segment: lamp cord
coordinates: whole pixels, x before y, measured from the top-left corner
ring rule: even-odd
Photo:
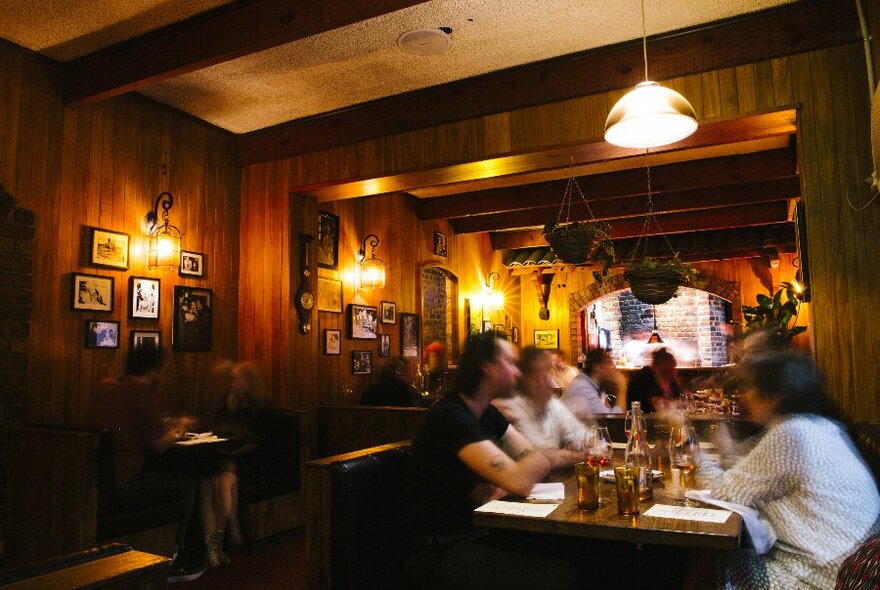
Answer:
[[[643,41],[643,55],[645,74],[645,81],[649,81],[648,74],[647,45],[646,24],[645,1],[641,0],[641,15],[642,19]]]

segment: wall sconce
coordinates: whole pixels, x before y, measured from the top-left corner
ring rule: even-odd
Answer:
[[[179,228],[169,223],[169,211],[173,205],[173,196],[168,192],[162,192],[156,199],[152,210],[148,211],[145,217],[145,230],[149,233],[148,264],[148,269],[159,269],[174,270],[179,267],[180,259],[180,243],[182,235]],[[162,209],[162,224],[159,223],[158,211],[160,204]]]
[[[377,235],[373,234],[368,234],[364,239],[361,247],[358,251],[359,262],[361,266],[360,277],[360,282],[362,287],[375,288],[384,288],[386,279],[386,267],[384,262],[376,257],[375,252],[376,247],[379,243],[379,239]],[[366,258],[366,249],[368,243],[371,248],[370,258]]]
[[[497,282],[500,278],[499,273],[493,271],[488,274],[486,282],[481,292],[477,297],[479,301],[481,309],[481,316],[484,321],[487,312],[491,314],[493,311],[504,308],[504,295],[501,291],[497,289]]]

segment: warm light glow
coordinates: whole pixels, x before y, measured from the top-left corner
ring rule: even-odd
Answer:
[[[647,342],[647,344],[661,344],[664,342],[662,338],[657,331],[653,331]]]
[[[694,110],[688,101],[680,94],[653,81],[646,81],[639,84],[617,102],[608,115],[605,128],[605,140],[614,145],[629,148],[653,148],[677,142],[693,134],[698,126]]]
[[[175,234],[167,228],[160,228],[156,233],[150,237],[150,243],[148,253],[148,267],[151,269],[160,269],[175,270],[179,267],[180,257],[180,236]]]
[[[386,279],[384,265],[381,260],[375,259],[369,259],[363,262],[361,270],[361,286],[369,288],[384,288]]]
[[[803,293],[803,286],[799,283],[797,279],[793,279],[791,282],[792,290],[798,295]]]
[[[492,311],[502,309],[504,306],[504,294],[500,291],[489,289],[484,296],[485,306],[488,311]]]

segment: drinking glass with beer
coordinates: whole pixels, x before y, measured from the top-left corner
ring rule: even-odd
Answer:
[[[672,427],[669,442],[669,454],[672,467],[679,470],[680,484],[684,494],[694,485],[694,471],[699,451],[699,442],[694,428],[689,425]],[[689,506],[694,505],[685,496],[684,505]]]

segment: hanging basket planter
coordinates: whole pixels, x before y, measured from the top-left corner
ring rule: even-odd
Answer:
[[[610,227],[607,223],[599,222],[573,222],[558,224],[549,224],[545,227],[543,235],[554,254],[561,260],[570,264],[581,264],[594,260],[601,244],[609,238]]]
[[[688,282],[689,276],[685,270],[671,265],[658,265],[650,266],[642,264],[638,264],[624,270],[624,277],[628,282],[634,297],[644,303],[654,305],[666,303],[676,294],[678,287]]]

